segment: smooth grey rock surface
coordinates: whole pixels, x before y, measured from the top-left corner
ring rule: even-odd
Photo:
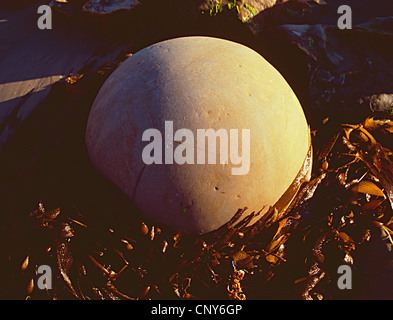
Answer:
[[[0,131],[0,151],[11,135],[17,130],[19,126],[48,94],[53,84],[70,75],[77,74],[85,67],[92,69],[113,60],[122,49],[121,44],[117,47],[101,35],[95,34],[82,28],[75,28],[71,25],[67,26],[58,25],[53,20],[53,28],[40,30],[37,25],[37,20],[41,15],[36,12],[43,1],[29,5],[21,10],[11,10],[0,4]]]
[[[238,208],[249,207],[249,213],[274,204],[291,184],[304,162],[309,146],[309,130],[304,113],[294,93],[284,79],[267,61],[254,51],[242,45],[225,40],[206,37],[184,37],[157,43],[138,52],[124,62],[107,80],[97,96],[90,113],[86,133],[86,143],[93,165],[129,196],[147,217],[180,230],[196,233],[205,233],[216,229],[229,221]],[[245,175],[231,175],[231,169],[236,165],[228,164],[156,164],[146,165],[142,160],[142,150],[149,143],[142,141],[142,134],[147,129],[154,128],[159,129],[164,137],[164,124],[165,120],[174,122],[174,131],[186,127],[195,134],[198,129],[250,129],[251,138],[250,145],[251,157],[249,173]],[[241,136],[239,132],[239,150],[241,150]]]
[[[119,10],[131,10],[133,9],[141,3],[137,0],[112,0],[106,1],[94,0],[90,0],[83,6],[83,10],[87,12],[98,14],[105,14],[112,13]]]

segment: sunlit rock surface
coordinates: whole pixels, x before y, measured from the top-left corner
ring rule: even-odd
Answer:
[[[267,61],[254,51],[242,45],[222,39],[203,37],[186,37],[164,41],[143,49],[126,60],[108,79],[101,89],[90,112],[86,135],[86,141],[90,157],[95,167],[128,195],[147,217],[180,230],[201,233],[215,230],[230,220],[238,208],[248,207],[250,211],[258,211],[276,203],[292,183],[304,163],[309,147],[309,130],[303,111],[294,93],[284,79]],[[204,149],[195,144],[198,129],[211,129],[217,130],[223,129],[228,133],[232,130],[238,131],[238,141],[231,141],[229,136],[227,148],[222,152],[231,154],[226,164],[220,163],[220,152],[217,138],[216,163],[202,164],[197,162],[198,152],[211,152],[206,145]],[[193,140],[169,142],[162,138],[162,164],[146,164],[141,155],[149,141],[142,141],[143,133],[149,129],[158,129],[164,138],[168,132],[164,121],[173,121],[173,132],[182,129],[189,129],[193,134]],[[181,165],[173,159],[169,165],[165,154],[183,143],[192,144],[191,151],[195,150],[190,162]],[[232,155],[245,156],[248,145],[251,156],[237,163]],[[243,140],[242,129],[250,130],[250,140]],[[239,175],[233,172],[242,166],[246,167]]]

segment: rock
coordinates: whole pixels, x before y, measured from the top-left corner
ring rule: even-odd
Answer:
[[[201,0],[199,10],[204,14],[208,14],[212,17],[222,13],[228,13],[230,17],[242,22],[254,38],[261,38],[268,33],[272,27],[280,24],[297,23],[305,22],[310,20],[310,16],[316,14],[312,13],[317,5],[311,6],[310,2],[305,0],[286,0],[282,1],[272,0]]]
[[[86,2],[86,0],[52,0],[49,4],[53,11],[57,13],[61,16],[63,16],[70,20],[74,19],[79,13],[81,11],[82,7]]]
[[[281,25],[271,32],[270,39],[267,43],[275,54],[274,62],[290,82],[304,83],[305,95],[309,105],[308,116],[312,119],[311,126],[317,125],[327,117],[343,123],[350,121],[361,122],[369,114],[370,110],[380,112],[390,112],[393,106],[391,85],[393,78],[393,71],[391,63],[392,48],[390,44],[393,38],[392,17],[374,19],[368,22],[358,25],[354,25],[353,29],[341,30],[336,26],[332,25],[312,24],[314,25],[294,24]],[[303,81],[298,81],[302,75],[308,75]]]
[[[37,4],[33,4],[19,11],[10,10],[2,10],[4,22],[0,23],[0,40],[2,44],[0,52],[0,150],[21,124],[48,94],[54,84],[70,75],[77,74],[80,70],[88,71],[113,60],[125,46],[121,43],[114,47],[111,40],[83,28],[64,27],[56,25],[50,30],[40,30],[37,26]]]
[[[235,0],[237,1],[231,0],[202,0],[198,8],[204,13],[208,13],[211,15],[215,15],[225,10],[232,10],[236,14],[237,18],[243,22],[247,22],[254,17],[264,10],[273,7],[277,2],[277,0]]]
[[[215,230],[230,220],[239,208],[249,207],[249,213],[263,209],[262,214],[266,212],[268,207],[276,203],[292,183],[302,167],[309,149],[309,129],[302,109],[294,93],[281,75],[267,61],[254,51],[242,45],[222,39],[203,37],[184,37],[157,43],[138,52],[126,60],[106,81],[96,98],[89,116],[86,132],[86,143],[90,158],[96,169],[109,179],[131,198],[145,216],[179,230],[196,233],[205,233]],[[217,146],[211,148],[211,142],[198,144],[197,138],[202,129],[221,130],[223,140],[217,138]],[[238,141],[234,140],[234,133],[238,133]],[[226,136],[229,144],[222,143]],[[163,148],[159,140],[158,136],[162,137]],[[173,143],[172,134],[178,140]],[[236,154],[241,158],[236,163]]]
[[[109,0],[105,1],[99,0],[89,0],[83,7],[83,11],[94,14],[101,14],[99,15],[113,13],[120,10],[124,10],[129,11],[133,9],[140,4],[138,0]]]
[[[362,98],[365,100],[369,102],[371,111],[376,112],[384,112],[392,114],[393,112],[393,94],[390,94],[383,93],[379,94],[375,94],[370,97],[368,97]]]
[[[248,22],[252,27],[254,19],[253,18],[257,16],[260,13],[265,10],[273,7],[277,2],[277,0],[245,0],[243,1],[239,1],[240,3],[238,6],[237,15],[240,20],[244,22]],[[250,29],[253,30],[253,28]]]
[[[137,28],[138,21],[141,20],[139,10],[135,10],[141,7],[139,0],[110,0],[106,1],[96,0],[89,0],[82,8],[82,19],[85,24],[103,33],[116,37],[126,36],[133,30]]]

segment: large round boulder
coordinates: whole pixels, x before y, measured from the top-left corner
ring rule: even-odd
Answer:
[[[230,220],[239,208],[248,207],[248,212],[257,211],[283,201],[287,204],[305,173],[304,164],[310,149],[309,130],[301,105],[290,87],[278,71],[259,54],[247,47],[227,40],[207,37],[184,37],[161,42],[143,49],[124,61],[105,82],[95,100],[89,116],[86,134],[86,142],[90,158],[96,169],[113,182],[130,197],[143,214],[154,221],[168,225],[178,230],[196,233],[206,233],[218,228]]]

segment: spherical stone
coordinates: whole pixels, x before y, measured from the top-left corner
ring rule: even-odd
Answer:
[[[89,116],[86,133],[86,144],[93,165],[130,197],[144,215],[153,220],[183,231],[195,233],[206,233],[218,228],[230,220],[239,208],[247,207],[249,213],[274,205],[291,185],[304,163],[310,147],[309,130],[301,105],[290,87],[278,71],[256,52],[245,46],[222,39],[206,37],[184,37],[161,42],[143,49],[124,61],[105,82],[96,98]],[[198,141],[200,129],[212,129],[221,134],[215,148],[212,142],[215,138]],[[156,163],[147,164],[155,159]]]

